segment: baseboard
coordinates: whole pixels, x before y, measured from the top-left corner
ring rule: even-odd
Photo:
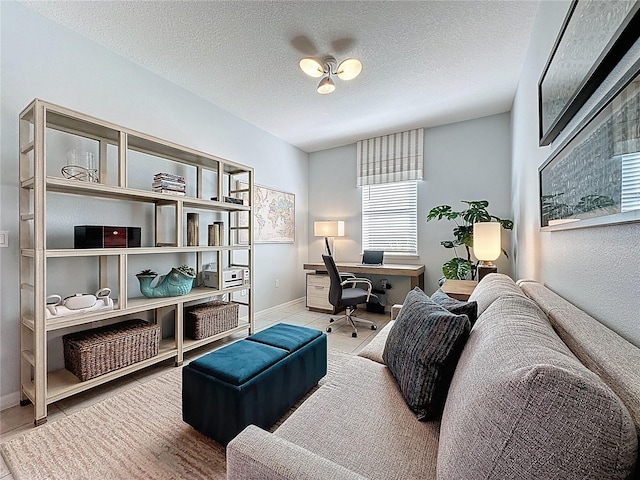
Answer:
[[[306,303],[306,297],[302,297],[294,300],[260,311],[254,314],[254,319],[267,315],[285,307],[291,306],[295,305],[299,303]]]
[[[12,393],[4,395],[0,397],[0,411],[20,404],[20,390]]]

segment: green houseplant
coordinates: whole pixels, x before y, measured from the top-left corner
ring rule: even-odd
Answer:
[[[489,202],[485,200],[477,201],[463,201],[468,207],[459,211],[454,211],[451,206],[447,205],[436,206],[430,210],[426,218],[427,222],[433,220],[447,220],[455,222],[453,230],[454,240],[444,240],[439,243],[446,248],[454,250],[455,257],[444,263],[442,269],[445,279],[466,279],[470,274],[472,279],[476,278],[477,263],[471,261],[471,250],[473,246],[473,224],[477,222],[488,222],[494,220],[500,223],[503,229],[513,230],[513,221],[502,219],[487,212]],[[464,247],[466,254],[466,258],[458,255],[458,247]],[[506,251],[502,249],[503,253],[508,257]]]

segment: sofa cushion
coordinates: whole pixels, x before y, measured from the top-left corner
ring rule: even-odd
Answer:
[[[401,311],[389,333],[383,353],[383,359],[396,380],[408,406],[415,412],[421,421],[437,417],[441,412],[453,372],[463,346],[469,336],[470,324],[466,315],[455,315],[433,302],[417,286],[406,297]]]
[[[299,406],[274,434],[370,479],[421,479],[428,480],[436,478],[436,461],[438,446],[439,422],[418,422],[413,414],[406,405],[395,381],[386,366],[355,355],[321,387]]]
[[[547,315],[554,329],[569,348],[584,365],[599,376],[616,394],[624,403],[634,421],[638,433],[640,434],[640,349],[601,323],[538,282],[530,281],[519,281],[518,283],[525,294],[535,302]]]
[[[441,288],[436,291],[430,297],[431,300],[451,312],[457,315],[467,315],[472,327],[477,319],[477,314],[478,306],[476,301],[462,301],[451,297],[445,293]]]
[[[533,302],[524,296],[508,295],[493,302],[477,321],[462,354],[450,387],[448,400],[443,413],[438,461],[438,477],[443,478],[492,478],[569,479],[596,478],[600,479],[627,478],[631,473],[635,461],[637,446],[635,429],[629,413],[620,400],[596,375],[581,364],[555,333],[544,314]]]
[[[384,364],[384,359],[382,358],[384,350],[389,333],[395,322],[395,320],[391,320],[387,325],[376,334],[373,338],[357,355],[382,364]]]
[[[468,300],[477,302],[477,310],[478,317],[497,299],[504,295],[515,295],[524,297],[524,294],[511,278],[506,275],[498,273],[491,273],[484,277],[478,284],[470,296]]]

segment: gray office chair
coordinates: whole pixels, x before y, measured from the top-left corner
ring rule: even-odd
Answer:
[[[330,318],[330,323],[346,319],[354,330],[351,337],[357,337],[357,330],[355,322],[365,323],[373,330],[377,330],[377,325],[371,321],[363,319],[354,319],[353,316],[358,304],[365,303],[378,298],[371,293],[372,285],[368,279],[351,277],[343,279],[338,271],[332,256],[326,255],[322,255],[323,260],[330,278],[329,300],[330,304],[337,308],[345,307],[345,315],[337,319]],[[366,284],[368,289],[356,288],[356,284]],[[332,326],[326,328],[327,333],[332,331]],[[342,288],[350,284],[354,288]]]

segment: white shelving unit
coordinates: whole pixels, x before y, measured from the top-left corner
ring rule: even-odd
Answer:
[[[138,132],[40,100],[36,99],[21,112],[19,133],[20,223],[21,404],[32,402],[35,407],[34,424],[39,425],[47,421],[47,405],[156,363],[172,358],[180,366],[186,352],[238,332],[254,332],[253,285],[253,221],[252,208],[254,173],[252,168]],[[132,315],[144,315],[163,326],[166,312],[173,313],[173,331],[163,331],[158,356],[83,382],[66,369],[49,369],[48,342],[66,332],[116,322]],[[74,196],[80,205],[101,199],[133,209],[153,205],[153,242],[142,247],[74,249],[73,223],[64,226],[69,236],[50,238],[46,219],[57,203],[50,200],[54,196]],[[198,271],[197,286],[205,264],[215,264],[219,274],[224,267],[237,266],[250,268],[249,284],[224,289],[220,274],[217,288],[196,286],[186,296],[146,298],[136,290],[137,281],[131,263],[141,255],[156,258],[163,255],[187,257],[189,265]],[[95,277],[86,282],[103,286],[111,282],[115,309],[47,319],[46,306],[48,279],[47,264],[52,259],[59,262],[96,261]],[[241,305],[242,317],[238,327],[202,340],[184,338],[184,306],[213,297],[232,299]],[[47,166],[48,136],[66,135],[95,143],[97,153],[97,173],[100,183],[66,178]],[[225,244],[217,246],[186,246],[186,212],[199,212],[222,219],[225,225]],[[187,196],[176,196],[152,192],[151,185],[153,175],[167,166],[188,171],[195,180]],[[129,187],[130,157],[141,154],[152,161],[143,167],[148,176],[149,190]],[[207,199],[212,198],[245,198],[243,205]],[[69,248],[47,248],[48,240],[56,245],[63,241]],[[170,242],[160,240],[167,230],[171,232]],[[168,229],[166,216],[162,212],[170,211]],[[205,255],[216,260],[206,262]]]

